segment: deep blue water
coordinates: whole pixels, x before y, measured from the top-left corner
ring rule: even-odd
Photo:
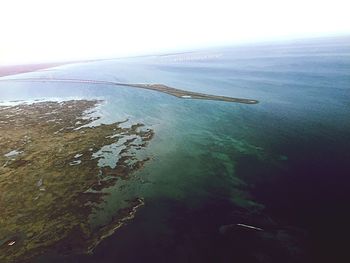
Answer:
[[[36,77],[73,78],[149,83],[160,83],[179,88],[219,95],[256,99],[261,102],[255,106],[212,101],[182,100],[157,92],[105,85],[77,84],[0,82],[0,100],[6,102],[10,100],[92,98],[104,99],[105,103],[98,109],[103,122],[119,121],[128,118],[132,121],[140,121],[154,129],[156,134],[147,151],[154,158],[137,175],[142,181],[129,182],[122,192],[118,187],[112,188],[106,206],[96,220],[108,220],[118,206],[119,199],[134,196],[144,196],[146,204],[137,214],[135,219],[99,245],[92,256],[65,256],[52,253],[39,258],[33,262],[265,262],[344,262],[349,241],[350,134],[350,38],[337,38],[220,48],[192,53],[110,60],[64,66],[47,70],[13,76],[7,78]],[[262,232],[224,226],[242,223],[263,228]]]

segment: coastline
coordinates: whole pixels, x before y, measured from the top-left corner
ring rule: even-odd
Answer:
[[[76,62],[58,62],[56,63],[46,63],[32,64],[18,65],[0,66],[0,77],[2,77],[19,74],[24,73],[33,72],[38,70],[42,70],[52,68],[58,66],[75,63],[78,63]]]
[[[246,104],[256,104],[260,101],[253,99],[241,98],[227,97],[229,96],[214,95],[196,92],[170,87],[166,85],[162,84],[128,83],[124,83],[118,82],[97,80],[83,79],[77,79],[55,78],[17,78],[15,79],[0,79],[0,82],[51,82],[74,83],[84,83],[100,85],[107,85],[122,86],[134,88],[138,88],[151,90],[164,93],[178,98],[185,99],[191,99],[212,100],[219,101],[232,102]]]

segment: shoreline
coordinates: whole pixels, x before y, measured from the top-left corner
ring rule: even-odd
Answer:
[[[217,95],[213,95],[184,90],[171,87],[167,86],[163,84],[156,84],[134,83],[124,83],[118,82],[97,80],[77,79],[53,78],[18,78],[16,79],[0,79],[0,82],[53,82],[80,83],[84,83],[100,85],[107,85],[122,86],[136,88],[146,89],[160,92],[183,99],[193,99],[212,100],[230,102],[240,103],[247,104],[256,104],[260,102],[254,99],[238,98]]]
[[[54,62],[50,63],[44,63],[32,64],[16,65],[0,66],[0,77],[2,77],[14,75],[19,74],[32,72],[40,70],[45,70],[51,68],[68,64],[79,63],[79,62]]]

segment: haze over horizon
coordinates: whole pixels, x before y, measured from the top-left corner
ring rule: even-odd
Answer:
[[[105,58],[133,56],[138,55],[186,50],[223,45],[304,38],[343,35],[350,34],[350,17],[348,13],[350,4],[345,0],[321,1],[311,0],[306,2],[301,0],[287,1],[268,0],[262,1],[247,0],[229,1],[220,0],[208,2],[179,0],[170,3],[158,0],[153,0],[145,2],[132,0],[127,2],[111,1],[107,0],[99,1],[69,1],[65,0],[55,1],[34,0],[30,1],[12,0],[4,0],[0,10],[1,39],[0,44],[0,65],[4,65]]]

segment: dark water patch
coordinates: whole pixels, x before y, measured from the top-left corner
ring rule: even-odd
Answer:
[[[118,235],[112,236],[97,248],[92,256],[62,257],[58,260],[49,262],[86,262],[90,263],[101,262],[225,262],[285,262],[306,262],[307,257],[303,251],[303,243],[304,233],[298,229],[282,228],[266,215],[251,213],[234,205],[226,199],[206,200],[202,205],[195,208],[186,207],[184,203],[172,200],[158,199],[149,202],[130,225],[118,231]],[[243,222],[263,227],[264,231],[258,231],[242,228],[236,225]],[[224,226],[229,226],[224,232]]]
[[[348,224],[350,217],[350,213],[347,208],[350,197],[349,189],[350,183],[349,144],[349,140],[327,140],[321,137],[315,138],[306,137],[302,139],[298,138],[289,138],[288,143],[282,143],[274,145],[276,152],[283,152],[289,159],[277,164],[262,162],[255,158],[246,156],[241,157],[237,162],[237,174],[244,179],[247,183],[252,185],[251,192],[254,198],[265,205],[265,212],[274,217],[279,219],[281,223],[300,227],[309,232],[308,240],[313,258],[316,262],[330,262],[326,260],[337,260],[342,263],[345,258],[350,231]]]

